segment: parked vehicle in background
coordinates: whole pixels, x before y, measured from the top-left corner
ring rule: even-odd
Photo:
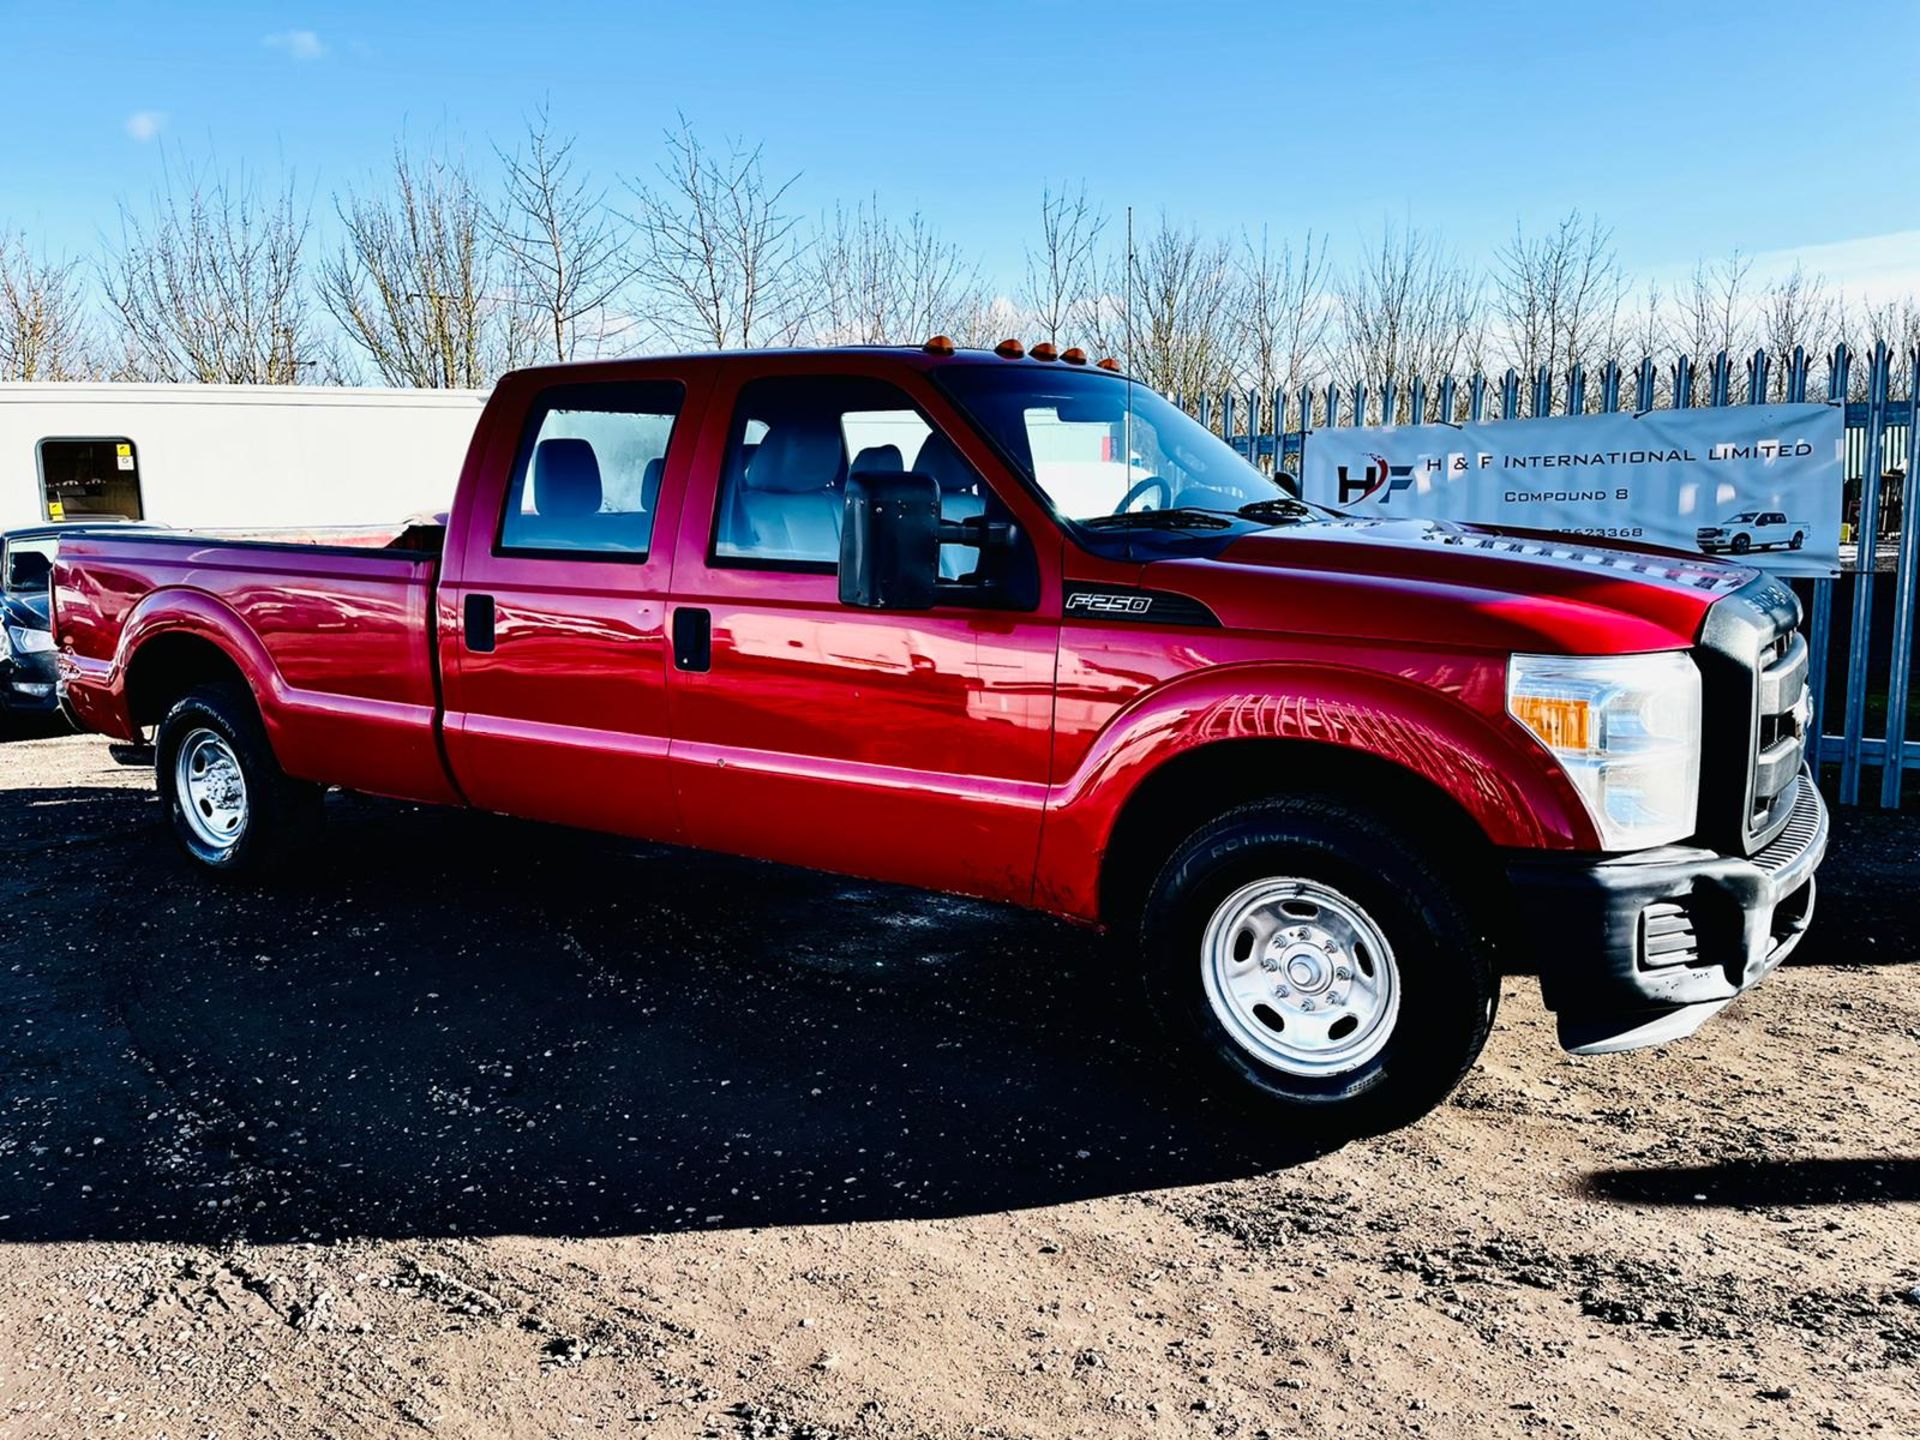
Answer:
[[[43,715],[57,710],[55,647],[49,617],[52,566],[59,540],[58,530],[44,526],[0,534],[0,711]]]
[[[93,519],[145,520],[185,528],[236,528],[386,524],[406,512],[447,510],[458,467],[485,398],[481,392],[326,387],[75,383],[0,383],[0,528]]]
[[[1809,527],[1803,522],[1791,521],[1783,511],[1756,510],[1742,512],[1723,520],[1718,526],[1702,527],[1695,533],[1699,549],[1708,554],[1729,552],[1736,555],[1743,555],[1755,550],[1782,548],[1798,550],[1804,546]]]
[[[488,810],[1010,901],[1113,931],[1138,959],[1140,994],[1203,1073],[1287,1124],[1344,1133],[1403,1121],[1440,1102],[1481,1051],[1507,961],[1537,969],[1564,1046],[1587,1053],[1663,1043],[1689,1033],[1790,954],[1810,923],[1827,813],[1804,764],[1807,652],[1793,595],[1753,569],[1674,554],[1439,522],[1358,519],[1301,503],[1150,389],[1046,347],[967,353],[938,338],[924,347],[690,356],[530,370],[503,378],[477,428],[445,531],[417,527],[384,551],[184,536],[83,536],[60,548],[53,591],[63,685],[82,723],[127,742],[151,738],[164,811],[186,856],[219,875],[295,860],[320,826],[323,786]]]

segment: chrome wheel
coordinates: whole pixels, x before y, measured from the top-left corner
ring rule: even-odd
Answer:
[[[1243,886],[1220,903],[1206,928],[1202,942],[1201,977],[1214,1015],[1240,1048],[1261,1063],[1298,1077],[1329,1077],[1352,1071],[1377,1056],[1393,1033],[1400,1005],[1400,981],[1392,950],[1377,923],[1355,902],[1328,886],[1310,880],[1276,877]]]
[[[227,851],[240,841],[249,815],[245,781],[237,755],[226,738],[212,729],[200,728],[188,733],[175,755],[174,776],[176,799],[194,837],[202,844],[217,851]]]

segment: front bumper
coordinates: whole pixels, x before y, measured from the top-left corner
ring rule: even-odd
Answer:
[[[1815,898],[1814,874],[1828,847],[1829,822],[1826,806],[1810,774],[1803,768],[1788,824],[1775,841],[1745,859],[1684,845],[1601,859],[1514,858],[1508,867],[1519,912],[1522,939],[1538,956],[1544,1002],[1555,1012],[1561,1045],[1578,1054],[1604,1053],[1661,1044],[1690,1034],[1742,991],[1757,983],[1792,952],[1810,924]]]

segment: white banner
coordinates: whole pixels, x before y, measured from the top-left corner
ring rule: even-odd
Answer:
[[[1838,572],[1844,434],[1842,408],[1823,404],[1746,405],[1497,421],[1477,424],[1321,429],[1304,438],[1302,485],[1305,498],[1366,516],[1435,518],[1611,538],[1739,559],[1784,576],[1831,576]]]

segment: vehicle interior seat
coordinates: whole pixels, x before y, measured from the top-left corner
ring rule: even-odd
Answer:
[[[899,446],[892,444],[882,444],[864,448],[854,458],[849,468],[849,475],[857,475],[877,473],[903,473],[905,469],[903,455]]]
[[[959,521],[984,515],[986,507],[981,482],[977,473],[943,432],[934,429],[924,440],[913,466],[914,473],[929,476],[938,483],[941,494],[941,515],[944,520]],[[957,580],[972,572],[977,566],[978,550],[971,546],[947,544],[940,548],[940,575],[942,579]]]
[[[838,559],[847,461],[839,426],[829,418],[797,417],[775,422],[733,485],[734,503],[727,507],[726,532],[716,547],[719,553],[766,559],[836,563]]]

